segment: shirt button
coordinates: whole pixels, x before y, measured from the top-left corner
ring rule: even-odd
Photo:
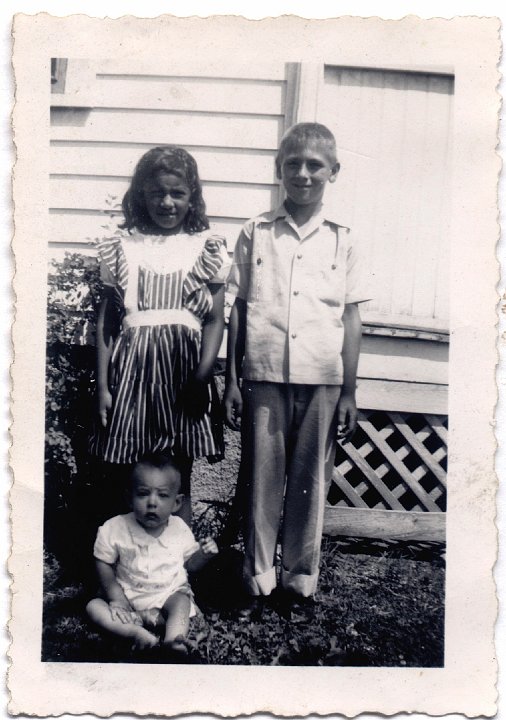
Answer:
[[[299,292],[298,290],[294,290],[293,293],[294,296],[296,296],[300,293]]]
[[[294,340],[297,336],[297,335],[296,333],[292,333],[291,336]]]
[[[301,259],[302,258],[302,254],[300,253],[298,254],[297,255],[297,259]]]

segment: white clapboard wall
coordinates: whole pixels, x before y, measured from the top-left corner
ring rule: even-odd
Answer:
[[[52,93],[50,156],[50,255],[57,257],[67,250],[93,253],[93,240],[110,232],[122,218],[118,208],[136,163],[145,151],[158,144],[173,143],[187,148],[197,159],[210,218],[215,230],[226,236],[230,252],[244,220],[277,204],[282,197],[275,173],[274,159],[283,131],[295,121],[317,120],[329,126],[336,136],[341,167],[337,182],[328,189],[326,201],[336,205],[343,223],[354,227],[370,270],[371,301],[361,308],[365,331],[359,369],[360,406],[445,414],[447,398],[449,237],[448,230],[453,78],[449,75],[418,71],[287,64],[245,66],[186,63],[179,67],[158,57],[156,64],[134,58],[90,62],[70,58],[67,62],[64,91]]]
[[[104,224],[118,222],[120,204],[137,161],[149,148],[161,144],[178,144],[189,150],[197,160],[209,217],[215,229],[226,236],[231,250],[244,220],[278,203],[279,186],[275,176],[274,160],[279,141],[287,123],[287,67],[283,64],[235,68],[232,62],[228,69],[202,65],[195,67],[164,67],[157,57],[156,65],[143,65],[135,60],[90,62],[68,59],[65,91],[52,94],[50,152],[50,205],[51,227],[50,247],[57,256],[64,249],[88,249],[89,241],[104,234]],[[111,208],[118,216],[111,222],[107,213]]]
[[[330,127],[336,135],[342,169],[335,185],[331,188],[332,200],[360,237],[364,255],[368,260],[372,273],[371,292],[373,300],[367,304],[366,314],[368,321],[437,330],[448,330],[449,224],[450,203],[449,182],[452,124],[453,76],[440,74],[326,66],[317,102],[317,118]]]

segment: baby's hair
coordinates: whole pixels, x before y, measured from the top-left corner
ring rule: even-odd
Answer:
[[[149,453],[144,456],[132,466],[130,477],[131,488],[133,491],[135,473],[138,468],[142,466],[150,466],[162,471],[168,469],[175,470],[178,478],[178,490],[180,489],[181,471],[180,465],[174,457],[162,451],[156,451],[158,452]]]
[[[207,217],[197,165],[195,159],[185,149],[170,145],[166,145],[153,148],[144,154],[137,164],[128,190],[125,194],[122,203],[125,220],[121,227],[126,228],[130,232],[135,228],[141,231],[146,231],[153,227],[153,223],[147,211],[144,195],[144,187],[147,181],[155,178],[161,172],[169,173],[177,175],[184,179],[190,190],[190,205],[187,213],[183,221],[183,230],[190,234],[209,229],[209,221]]]
[[[276,165],[279,170],[284,154],[292,147],[300,148],[305,147],[311,143],[318,142],[325,145],[328,153],[333,164],[338,164],[337,159],[336,143],[334,135],[325,125],[314,122],[307,122],[303,123],[299,123],[289,128],[282,137],[276,160]]]

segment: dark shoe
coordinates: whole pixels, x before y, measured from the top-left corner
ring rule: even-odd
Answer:
[[[243,607],[238,610],[238,619],[241,621],[255,621],[260,620],[263,614],[265,603],[265,596],[251,596],[248,603]]]
[[[293,622],[300,622],[309,620],[311,612],[314,608],[316,603],[313,597],[306,597],[298,594],[293,591],[281,588],[277,588],[271,595],[271,603],[274,610],[282,617]]]

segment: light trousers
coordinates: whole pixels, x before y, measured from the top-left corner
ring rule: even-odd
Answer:
[[[240,478],[243,494],[244,535],[245,547],[244,580],[251,595],[268,595],[276,587],[277,577],[275,563],[277,543],[280,536],[282,558],[279,580],[282,587],[307,597],[314,593],[317,585],[325,503],[335,458],[337,427],[337,408],[341,387],[328,385],[296,385],[243,381],[242,450]]]

